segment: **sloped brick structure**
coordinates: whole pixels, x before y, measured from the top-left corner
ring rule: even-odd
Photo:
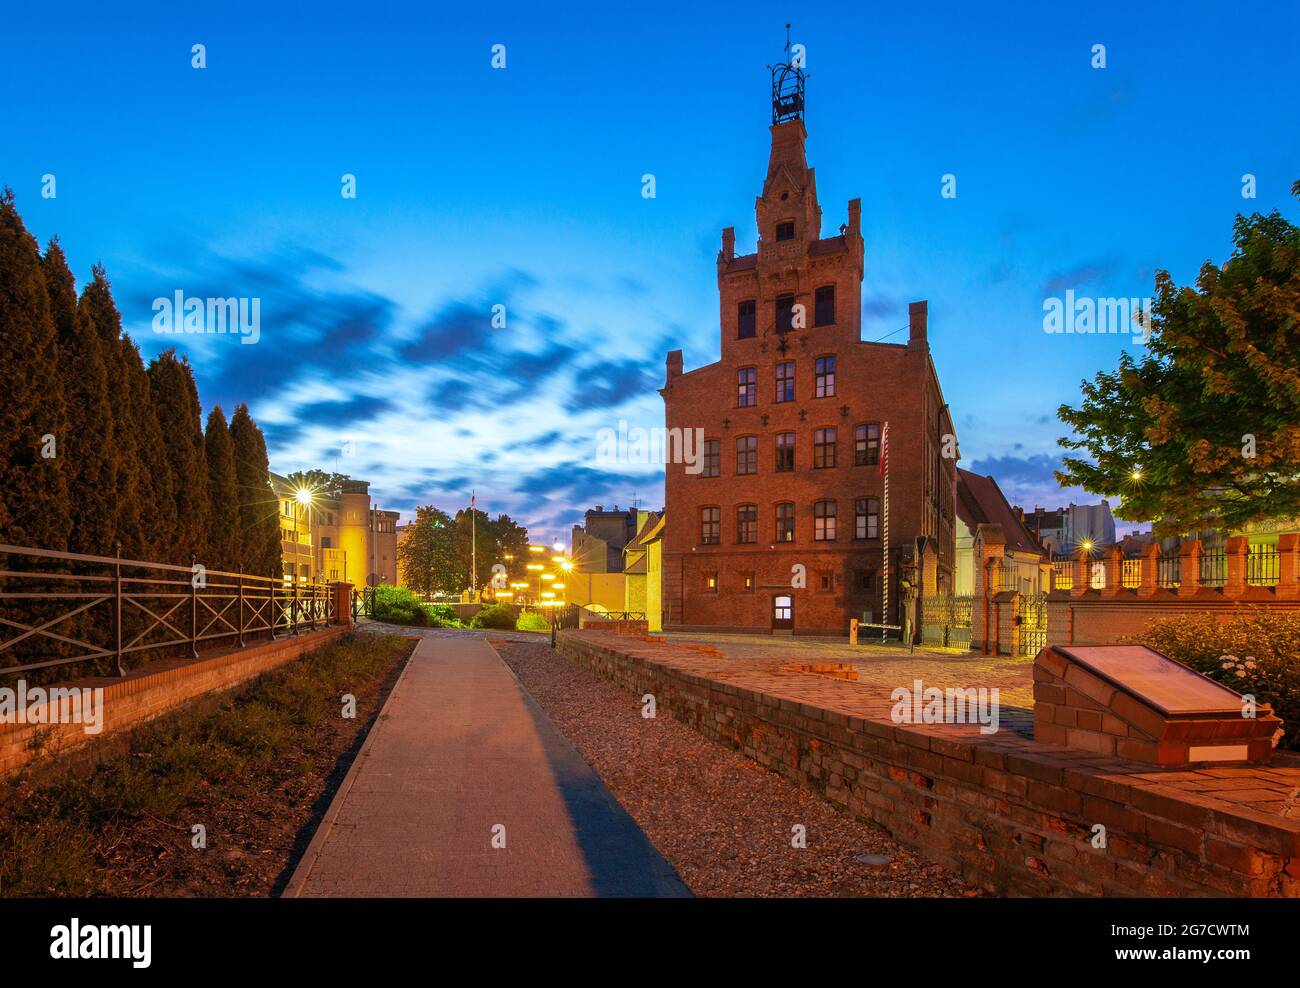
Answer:
[[[1260,705],[1247,717],[1243,696],[1144,646],[1067,647],[1053,646],[1042,649],[1034,661],[1035,740],[1163,766],[1186,766],[1196,763],[1266,763],[1282,733],[1282,722],[1267,705]]]
[[[138,725],[173,710],[196,698],[230,689],[342,637],[348,630],[340,626],[305,633],[299,636],[267,641],[240,649],[213,650],[196,659],[172,660],[129,672],[125,677],[94,677],[58,684],[59,689],[103,689],[103,733],[88,736],[80,723],[49,723],[58,717],[47,703],[32,722],[0,723],[0,776],[10,775],[29,763],[79,747],[92,741]]]
[[[635,698],[654,693],[658,709],[828,800],[853,817],[881,825],[899,840],[994,894],[1046,896],[1300,896],[1300,757],[1278,751],[1269,766],[1241,765],[1190,769],[1166,768],[1029,739],[1005,731],[986,737],[973,725],[893,723],[889,689],[831,677],[708,654],[674,643],[582,631],[560,633],[559,652],[568,660],[618,684]]]

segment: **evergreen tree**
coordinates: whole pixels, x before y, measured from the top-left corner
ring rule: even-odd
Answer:
[[[123,364],[127,387],[129,426],[135,435],[134,453],[137,459],[140,505],[140,519],[142,550],[147,560],[187,564],[191,562],[176,545],[177,514],[163,428],[152,399],[149,379],[137,346],[127,333],[122,336]]]
[[[207,546],[209,505],[207,464],[203,449],[202,418],[192,371],[187,361],[177,358],[174,350],[168,349],[152,359],[148,371],[151,397],[158,420],[167,424],[164,447],[170,472],[172,494],[176,508],[175,546],[177,552],[187,564],[191,554],[203,561],[209,557]]]
[[[57,237],[50,241],[42,264],[57,338],[60,370],[67,417],[67,430],[60,449],[66,475],[70,508],[69,551],[95,555],[112,555],[114,550],[117,485],[117,465],[113,450],[115,445],[113,411],[108,392],[108,380],[99,337],[78,310],[75,282]]]
[[[57,340],[37,242],[26,229],[16,209],[11,189],[0,192],[0,371],[6,375],[5,396],[0,402],[0,529],[0,542],[64,551],[71,522],[65,473],[67,429]]]
[[[104,357],[109,400],[113,409],[112,452],[116,465],[115,516],[114,531],[124,557],[139,559],[147,552],[142,524],[144,488],[141,475],[142,469],[138,448],[137,424],[131,411],[128,347],[122,340],[121,321],[103,265],[96,264],[92,270],[92,280],[84,287],[79,303],[79,311],[99,341]]]
[[[242,570],[253,575],[277,577],[282,573],[281,560],[282,556],[278,499],[270,485],[268,457],[263,433],[253,420],[246,404],[239,404],[231,420],[230,432],[240,504],[240,533]]]
[[[231,572],[239,571],[241,546],[240,531],[241,508],[232,442],[224,412],[218,404],[210,412],[204,439],[204,450],[207,464],[209,505],[208,554],[206,564],[209,568]]]

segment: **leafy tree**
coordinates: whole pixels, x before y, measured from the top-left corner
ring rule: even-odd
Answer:
[[[256,575],[276,577],[281,573],[281,542],[278,500],[269,482],[269,462],[263,433],[253,420],[246,404],[239,404],[231,420],[230,429],[240,508],[240,555],[243,571]]]
[[[407,529],[398,546],[398,558],[404,584],[416,593],[424,595],[440,592],[452,593],[463,589],[467,572],[459,569],[455,543],[456,538],[451,517],[431,504],[417,509],[416,519]]]
[[[1233,252],[1222,268],[1206,261],[1194,286],[1177,287],[1167,271],[1158,271],[1150,340],[1142,357],[1122,354],[1118,369],[1082,383],[1083,401],[1077,409],[1063,404],[1057,414],[1075,433],[1059,441],[1066,449],[1086,451],[1089,458],[1065,457],[1058,481],[1122,500],[1117,515],[1128,520],[1153,520],[1160,535],[1216,528],[1238,528],[1251,521],[1300,516],[1300,229],[1277,213],[1236,217]],[[1300,198],[1300,180],[1291,191]]]
[[[65,550],[71,522],[65,471],[67,427],[56,333],[37,242],[26,229],[16,209],[11,189],[0,192],[0,367],[6,378],[5,394],[0,407],[0,542],[57,550]]]
[[[348,475],[324,471],[317,469],[313,469],[306,471],[296,471],[288,475],[287,479],[293,487],[306,489],[327,497],[337,497],[341,494],[344,483],[353,479]]]
[[[70,513],[69,551],[95,555],[110,555],[114,552],[117,481],[113,408],[109,398],[107,373],[99,337],[78,310],[75,282],[57,238],[51,239],[42,263],[57,338],[59,361],[68,426],[60,444],[69,493]]]
[[[207,540],[209,567],[230,572],[240,571],[241,565],[240,553],[242,545],[240,535],[241,509],[233,446],[224,412],[219,404],[209,413],[204,440],[204,449],[208,470],[209,526]]]
[[[208,469],[203,447],[202,419],[192,369],[184,358],[178,359],[174,350],[167,349],[154,358],[148,368],[151,398],[157,419],[169,425],[164,446],[176,510],[174,561],[188,565],[191,554],[202,560],[209,558],[206,543],[209,527]]]

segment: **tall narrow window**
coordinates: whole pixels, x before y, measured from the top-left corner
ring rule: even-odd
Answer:
[[[758,538],[757,532],[758,514],[757,504],[744,504],[737,507],[737,541],[743,544],[756,543]]]
[[[879,537],[879,499],[872,497],[855,499],[855,516],[854,539],[875,539]]]
[[[776,363],[776,394],[775,401],[779,403],[795,400],[795,364],[792,360]]]
[[[709,545],[720,544],[721,538],[721,509],[715,506],[701,507],[701,544]]]
[[[835,285],[828,285],[815,289],[815,326],[827,326],[835,323]]]
[[[758,438],[753,436],[739,437],[736,442],[736,472],[738,475],[757,474],[757,458]]]
[[[795,504],[786,502],[776,504],[776,542],[793,542],[795,537]]]
[[[855,430],[854,461],[856,465],[877,465],[879,461],[879,425],[874,423],[856,425]]]
[[[756,367],[741,368],[738,372],[738,383],[737,387],[738,407],[749,407],[757,404],[756,389]]]
[[[795,432],[783,432],[776,435],[776,464],[775,468],[777,472],[789,472],[794,470],[795,446]]]
[[[752,338],[756,336],[756,300],[739,301],[737,309],[737,339]]]
[[[836,502],[828,500],[814,502],[814,541],[834,541],[836,537]]]
[[[813,464],[814,468],[830,468],[835,466],[836,428],[822,428],[814,431],[814,451]]]
[[[836,361],[834,356],[826,356],[815,359],[815,394],[816,398],[831,397],[836,395],[835,378]]]
[[[714,439],[706,439],[704,443],[703,468],[702,475],[706,477],[720,477],[720,440]]]
[[[792,292],[777,296],[775,303],[776,332],[781,333],[790,331],[793,327],[793,315],[795,296]]]

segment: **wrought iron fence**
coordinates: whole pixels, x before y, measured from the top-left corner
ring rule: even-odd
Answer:
[[[331,589],[326,583],[286,583],[283,579],[114,557],[94,556],[0,544],[0,626],[17,632],[0,642],[1,675],[79,663],[109,665],[122,676],[130,658],[147,652],[197,655],[201,643],[243,646],[248,638],[289,636],[328,625],[333,621]]]
[[[922,597],[921,602],[921,630],[923,644],[970,648],[972,634],[972,616],[975,597],[968,595],[949,595],[945,596]]]
[[[1142,560],[1138,558],[1122,560],[1121,569],[1121,586],[1128,589],[1138,589],[1141,585],[1141,576]]]
[[[1280,580],[1280,552],[1276,546],[1262,545],[1250,545],[1248,549],[1246,559],[1246,581],[1248,585],[1259,586],[1276,586]]]
[[[1021,656],[1036,656],[1047,643],[1047,594],[1020,594],[1016,599],[1015,616],[1019,631],[1017,642],[1017,654]]]
[[[1224,587],[1227,582],[1227,557],[1225,552],[1221,551],[1203,552],[1199,562],[1199,577],[1201,585],[1207,587]]]
[[[1060,590],[1069,590],[1073,588],[1074,582],[1074,564],[1072,556],[1054,556],[1052,563],[1053,581],[1053,588]]]
[[[1178,587],[1181,582],[1181,556],[1174,554],[1161,554],[1157,561],[1157,586],[1168,589]]]
[[[372,587],[353,588],[351,604],[353,623],[357,623],[363,618],[374,619],[376,589]]]

